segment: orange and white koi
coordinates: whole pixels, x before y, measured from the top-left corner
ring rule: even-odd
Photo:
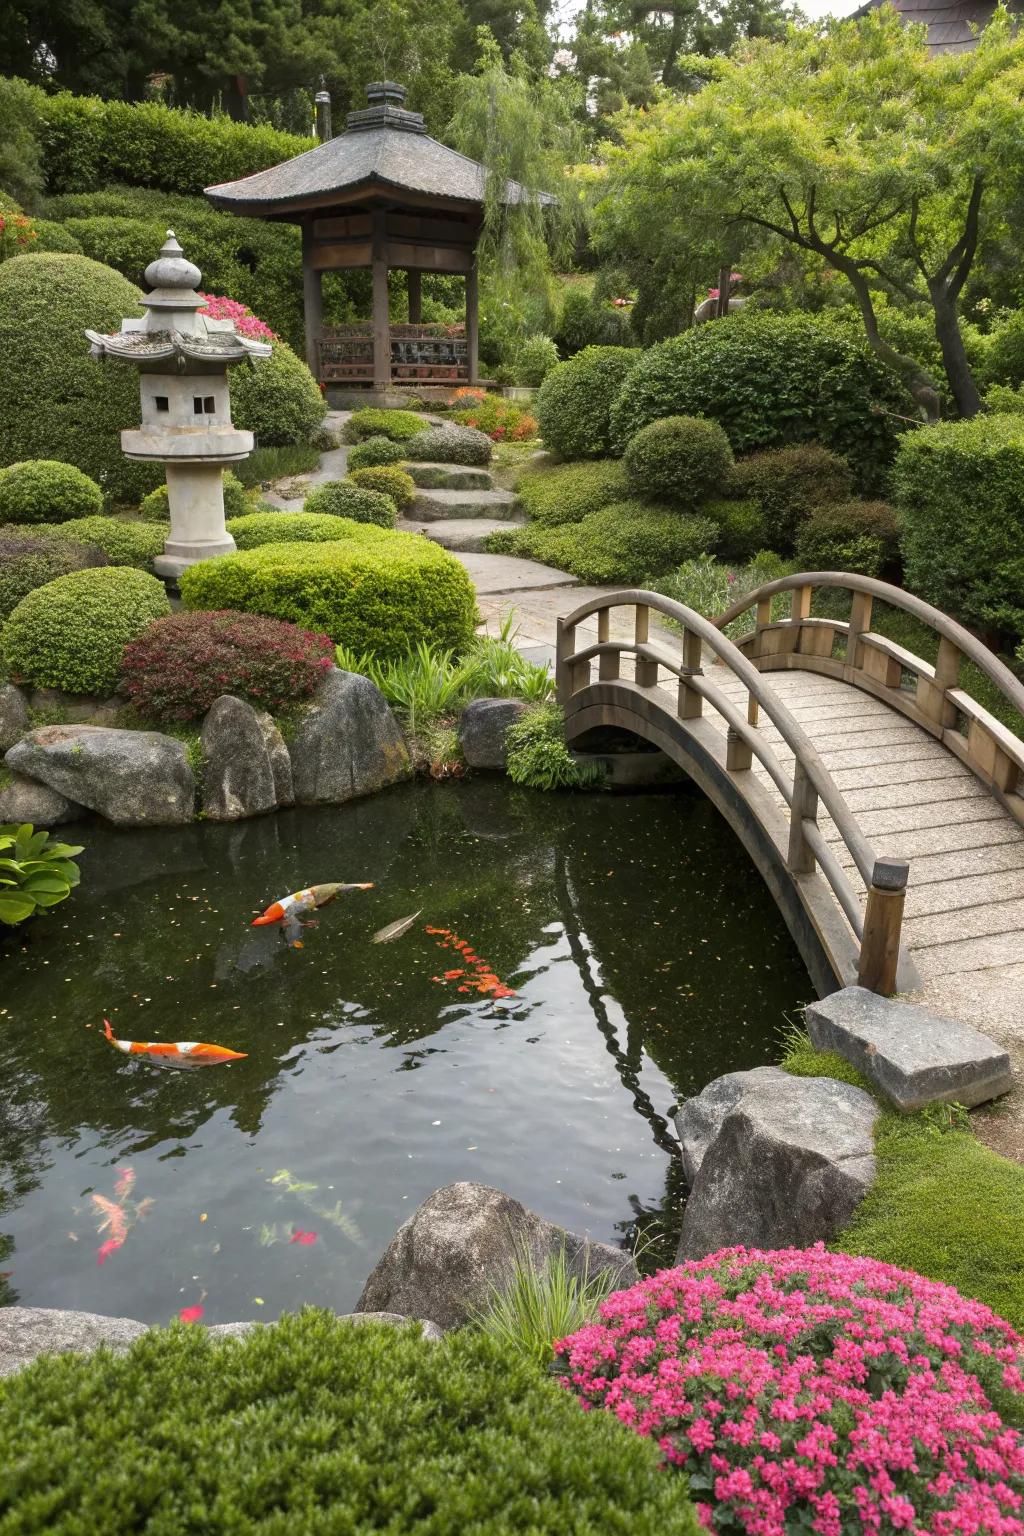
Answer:
[[[268,906],[264,912],[253,920],[252,926],[262,926],[285,921],[296,921],[304,914],[325,905],[339,895],[351,891],[372,889],[373,882],[355,884],[333,883],[315,885],[286,896]]]
[[[247,1055],[218,1045],[199,1042],[142,1042],[123,1040],[115,1037],[109,1020],[103,1019],[106,1039],[116,1048],[126,1054],[147,1056],[159,1064],[177,1067],[185,1067],[209,1065],[243,1058]]]

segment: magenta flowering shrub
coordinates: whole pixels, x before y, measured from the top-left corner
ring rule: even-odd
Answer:
[[[953,1536],[963,1533],[1024,1534],[1024,1439],[997,1410],[1024,1412],[1024,1340],[986,1307],[950,1287],[873,1260],[829,1253],[819,1244],[814,1249],[765,1252],[732,1248],[653,1276],[601,1303],[599,1320],[556,1346],[563,1380],[589,1409],[604,1408],[643,1436],[656,1439],[667,1461],[685,1468],[702,1523],[707,1529],[775,1536],[810,1530],[822,1536],[907,1531]]]
[[[205,301],[199,312],[213,319],[234,321],[235,329],[238,334],[251,339],[269,341],[278,340],[277,334],[261,320],[245,305],[228,297],[208,294],[199,294]]]

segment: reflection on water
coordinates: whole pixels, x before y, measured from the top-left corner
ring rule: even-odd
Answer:
[[[90,823],[81,829],[83,884],[67,907],[0,945],[0,1301],[81,1308],[158,1322],[200,1305],[206,1322],[270,1316],[308,1301],[346,1311],[393,1230],[437,1186],[462,1178],[499,1185],[552,1220],[615,1242],[662,1233],[670,1251],[681,1195],[668,1117],[671,1105],[721,1072],[771,1060],[782,1023],[809,994],[809,982],[770,898],[729,831],[700,796],[537,796],[494,781],[457,786],[411,785],[342,809],[299,810],[244,824],[126,832]],[[322,909],[295,951],[274,927],[251,929],[251,917],[288,890],[331,880],[375,883]],[[104,1013],[121,1039],[205,1040],[248,1053],[244,1060],[193,1071],[170,1071],[114,1051],[101,1034]],[[428,927],[459,935],[515,996],[460,992],[465,955]],[[422,919],[394,943],[370,944],[372,933],[421,907]]]

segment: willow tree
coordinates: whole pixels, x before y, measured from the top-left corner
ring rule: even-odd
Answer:
[[[906,28],[888,5],[861,18],[813,30],[792,29],[784,42],[752,41],[695,95],[662,102],[648,114],[623,123],[623,144],[610,152],[607,187],[594,216],[600,243],[643,248],[653,232],[671,224],[682,260],[687,249],[704,252],[713,240],[736,261],[751,244],[769,239],[816,258],[848,280],[872,349],[900,372],[925,415],[938,414],[938,390],[925,369],[890,346],[880,334],[875,305],[881,291],[894,301],[929,304],[950,390],[962,416],[975,415],[981,404],[959,329],[959,300],[982,240],[1001,225],[1004,207],[1024,179],[1021,124],[1024,93],[1024,39],[1015,39],[1007,12],[999,10],[973,51],[930,56],[923,27]]]

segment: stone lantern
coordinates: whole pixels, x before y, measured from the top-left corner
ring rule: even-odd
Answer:
[[[139,301],[147,311],[145,319],[123,319],[120,333],[110,336],[87,330],[93,356],[128,362],[139,369],[142,417],[141,427],[121,432],[122,449],[129,459],[164,463],[172,529],[154,566],[160,575],[173,578],[199,560],[233,551],[237,547],[225,527],[222,467],[245,459],[254,447],[253,435],[232,425],[227,372],[229,365],[271,355],[270,345],[237,335],[232,320],[215,320],[198,312],[206,300],[196,291],[202,276],[198,268],[186,260],[172,230],[158,256],[144,272],[151,291]]]

